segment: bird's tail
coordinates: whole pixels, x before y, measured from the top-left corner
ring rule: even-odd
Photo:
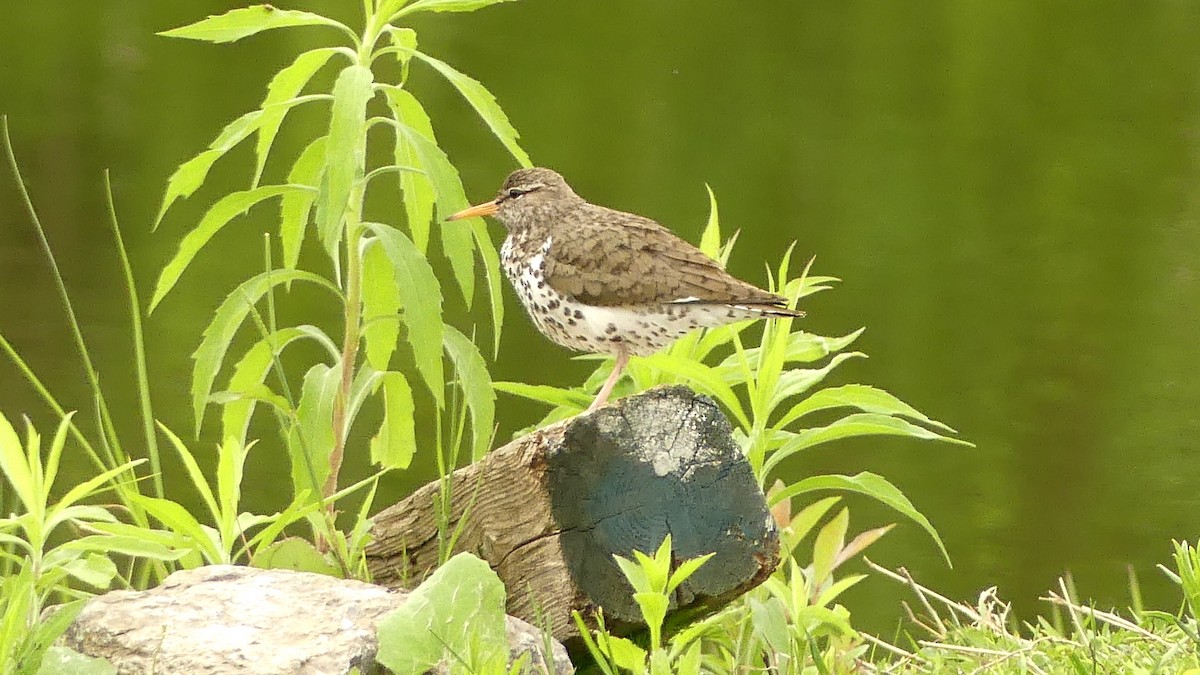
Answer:
[[[801,318],[806,316],[805,311],[791,309],[781,305],[769,304],[748,304],[744,305],[737,305],[737,307],[754,312],[766,317],[776,317]]]

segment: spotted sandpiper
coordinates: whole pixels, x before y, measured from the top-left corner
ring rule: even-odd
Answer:
[[[559,173],[542,167],[517,170],[508,176],[496,198],[452,215],[448,220],[494,215],[509,231],[500,253],[505,272],[537,328],[553,341],[572,350],[615,355],[615,366],[588,411],[605,404],[630,356],[651,354],[695,329],[716,327],[747,319],[804,316],[788,307],[786,299],[731,276],[715,261],[652,219],[591,204],[576,194]]]

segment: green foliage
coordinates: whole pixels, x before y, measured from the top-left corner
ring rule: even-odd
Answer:
[[[577,611],[574,618],[590,654],[605,673],[611,674],[618,669],[642,675],[670,675],[675,672],[684,675],[697,675],[700,671],[700,644],[696,642],[673,641],[669,648],[663,642],[662,630],[675,589],[711,558],[713,553],[683,561],[672,571],[672,556],[671,539],[669,533],[653,556],[634,550],[632,560],[614,555],[615,560],[634,590],[633,597],[639,608],[650,635],[648,649],[644,649],[628,639],[614,636],[606,631],[602,614],[596,615],[597,628],[594,634],[588,630],[584,619]]]
[[[396,673],[416,673],[430,671],[439,663],[448,664],[451,673],[503,672],[508,656],[505,616],[505,590],[500,580],[485,562],[470,554],[464,553],[453,557],[416,588],[401,607],[381,619],[376,626],[379,643],[378,661]]]
[[[765,323],[756,345],[747,347],[743,341],[754,321],[690,333],[665,351],[644,358],[633,357],[616,392],[622,396],[658,385],[681,382],[715,399],[730,413],[737,427],[735,433],[760,483],[764,486],[782,462],[814,446],[845,438],[879,435],[888,435],[972,445],[951,436],[954,430],[911,407],[886,391],[858,383],[820,389],[816,388],[842,363],[866,355],[846,351],[863,332],[863,328],[841,337],[824,337],[793,328],[793,318],[778,318]],[[853,476],[814,476],[796,483],[775,498],[779,500],[820,489],[858,492],[877,500],[917,523],[929,534],[949,563],[949,557],[935,529],[901,492],[883,477],[866,472]],[[585,409],[611,369],[607,362],[599,367],[579,390],[509,382],[494,383],[498,390],[545,403],[553,408],[538,426],[569,417]],[[790,249],[771,277],[771,287],[787,298],[789,307],[795,307],[804,298],[831,288],[834,277],[810,276],[806,267],[795,279],[789,274]],[[710,215],[701,239],[701,250],[724,265],[731,252],[737,236],[720,246],[721,232],[716,198],[709,189]],[[820,412],[828,416],[831,411],[849,411],[828,424],[801,427]]]
[[[868,562],[873,571],[900,584],[915,595],[922,614],[909,612],[909,619],[895,646],[874,638],[878,650],[871,661],[863,661],[863,671],[907,674],[956,672],[1019,673],[1165,673],[1200,674],[1196,608],[1191,603],[1193,588],[1183,582],[1197,572],[1196,547],[1175,541],[1175,570],[1159,567],[1171,579],[1182,584],[1182,609],[1176,614],[1141,610],[1136,577],[1131,578],[1134,609],[1130,612],[1104,611],[1081,599],[1069,574],[1041,599],[1051,605],[1050,613],[1022,623],[1011,617],[1011,605],[1002,600],[994,587],[985,590],[972,602],[959,602],[947,598],[918,583],[902,568],[896,572]]]
[[[629,639],[612,635],[606,629],[602,614],[595,617],[596,631],[587,631],[583,616],[574,616],[590,652],[604,673],[629,672],[637,674],[682,673],[738,674],[749,670],[780,673],[849,672],[868,648],[861,636],[851,627],[849,612],[836,602],[843,592],[866,578],[863,574],[835,577],[838,567],[855,558],[892,528],[888,526],[865,532],[846,542],[850,513],[845,508],[818,529],[817,524],[840,499],[835,497],[816,502],[791,517],[789,500],[778,501],[774,516],[780,520],[784,562],[764,584],[715,615],[678,630],[664,643],[662,627],[676,587],[698,569],[710,555],[681,562],[673,571],[669,535],[653,557],[635,551],[633,561],[617,557],[618,564],[630,583],[650,636],[644,647]],[[802,567],[791,554],[813,531],[812,562]]]
[[[162,560],[178,559],[183,553],[134,526],[121,524],[109,509],[84,503],[102,491],[106,483],[129,471],[145,460],[136,460],[98,474],[71,488],[56,501],[53,496],[66,445],[71,421],[69,414],[60,424],[45,453],[37,430],[28,425],[24,444],[5,416],[0,417],[0,495],[11,492],[16,498],[17,513],[0,519],[0,672],[34,672],[43,654],[83,606],[73,601],[88,594],[78,589],[109,589],[119,572],[111,556],[125,555]],[[43,617],[53,598],[68,601]],[[78,534],[64,541],[61,530],[71,529]]]
[[[161,33],[165,36],[222,43],[280,28],[321,26],[336,28],[339,41],[304,52],[272,78],[261,106],[229,124],[204,151],[181,165],[168,182],[158,220],[177,202],[200,189],[214,163],[237,144],[256,136],[254,176],[249,187],[217,199],[181,242],[177,252],[161,271],[150,308],[163,302],[198,254],[221,228],[263,201],[279,198],[279,254],[284,270],[268,268],[232,291],[219,307],[195,356],[192,390],[197,435],[209,404],[222,406],[222,437],[244,446],[249,422],[261,402],[270,407],[290,454],[294,492],[328,500],[336,492],[347,439],[359,412],[371,400],[383,410],[383,422],[371,445],[371,460],[384,468],[407,468],[416,450],[414,416],[426,390],[441,423],[459,419],[459,410],[446,408],[446,390],[453,385],[464,395],[450,400],[466,407],[472,431],[468,440],[455,433],[438,437],[467,443],[474,459],[485,453],[492,434],[494,403],[485,361],[473,343],[443,321],[443,290],[427,257],[434,214],[443,217],[468,205],[458,172],[436,142],[429,116],[407,86],[410,63],[422,64],[454,86],[521,166],[530,163],[509,120],[482,84],[418,48],[416,32],[397,23],[414,12],[469,12],[493,1],[365,1],[361,31],[314,13],[256,4]],[[441,248],[468,308],[474,296],[477,264],[487,280],[494,343],[498,345],[502,314],[499,262],[483,222],[476,219],[439,228]],[[332,290],[344,318],[340,340],[313,326],[277,327],[274,321],[274,290],[297,281],[316,283]],[[294,106],[329,105],[327,132],[311,140],[278,183],[271,183],[268,161],[276,151],[274,141]],[[366,222],[362,212],[373,177],[398,173],[407,223]],[[288,345],[312,339],[326,347],[327,358],[303,368],[298,400],[291,395],[295,374],[282,368],[279,355]],[[252,316],[259,326],[260,338],[243,353],[221,393],[212,392],[245,318]],[[334,274],[330,279],[297,268],[304,239],[317,242]],[[368,161],[367,144],[379,130],[391,130],[394,163],[373,167]],[[304,93],[319,72],[337,68],[330,90]],[[399,82],[386,82],[380,67],[387,56],[402,65]],[[453,364],[454,381],[448,380],[444,358]],[[422,380],[420,389],[408,379],[414,371]],[[396,349],[403,338],[412,349]],[[270,310],[260,318],[259,304]],[[318,527],[333,536],[328,524]]]

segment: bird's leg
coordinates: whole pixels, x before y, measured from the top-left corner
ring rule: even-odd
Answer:
[[[629,359],[629,355],[628,350],[624,347],[619,347],[613,369],[610,375],[602,387],[596,398],[586,411],[590,413],[600,408],[605,404]]]

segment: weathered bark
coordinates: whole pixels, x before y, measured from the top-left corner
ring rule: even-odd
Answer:
[[[639,623],[640,617],[629,586],[611,556],[630,556],[633,550],[653,552],[670,532],[676,562],[711,552],[717,554],[676,591],[672,612],[705,612],[719,607],[765,580],[777,564],[779,541],[763,495],[731,432],[730,423],[711,400],[677,385],[653,390],[522,437],[452,474],[449,530],[461,529],[453,550],[472,552],[488,562],[508,588],[508,613],[549,629],[560,641],[576,636],[571,610],[580,610],[586,617],[602,606],[608,626],[620,630]],[[367,549],[368,565],[376,583],[392,587],[413,586],[438,564],[438,507],[441,485],[435,481],[375,517],[374,541]]]

